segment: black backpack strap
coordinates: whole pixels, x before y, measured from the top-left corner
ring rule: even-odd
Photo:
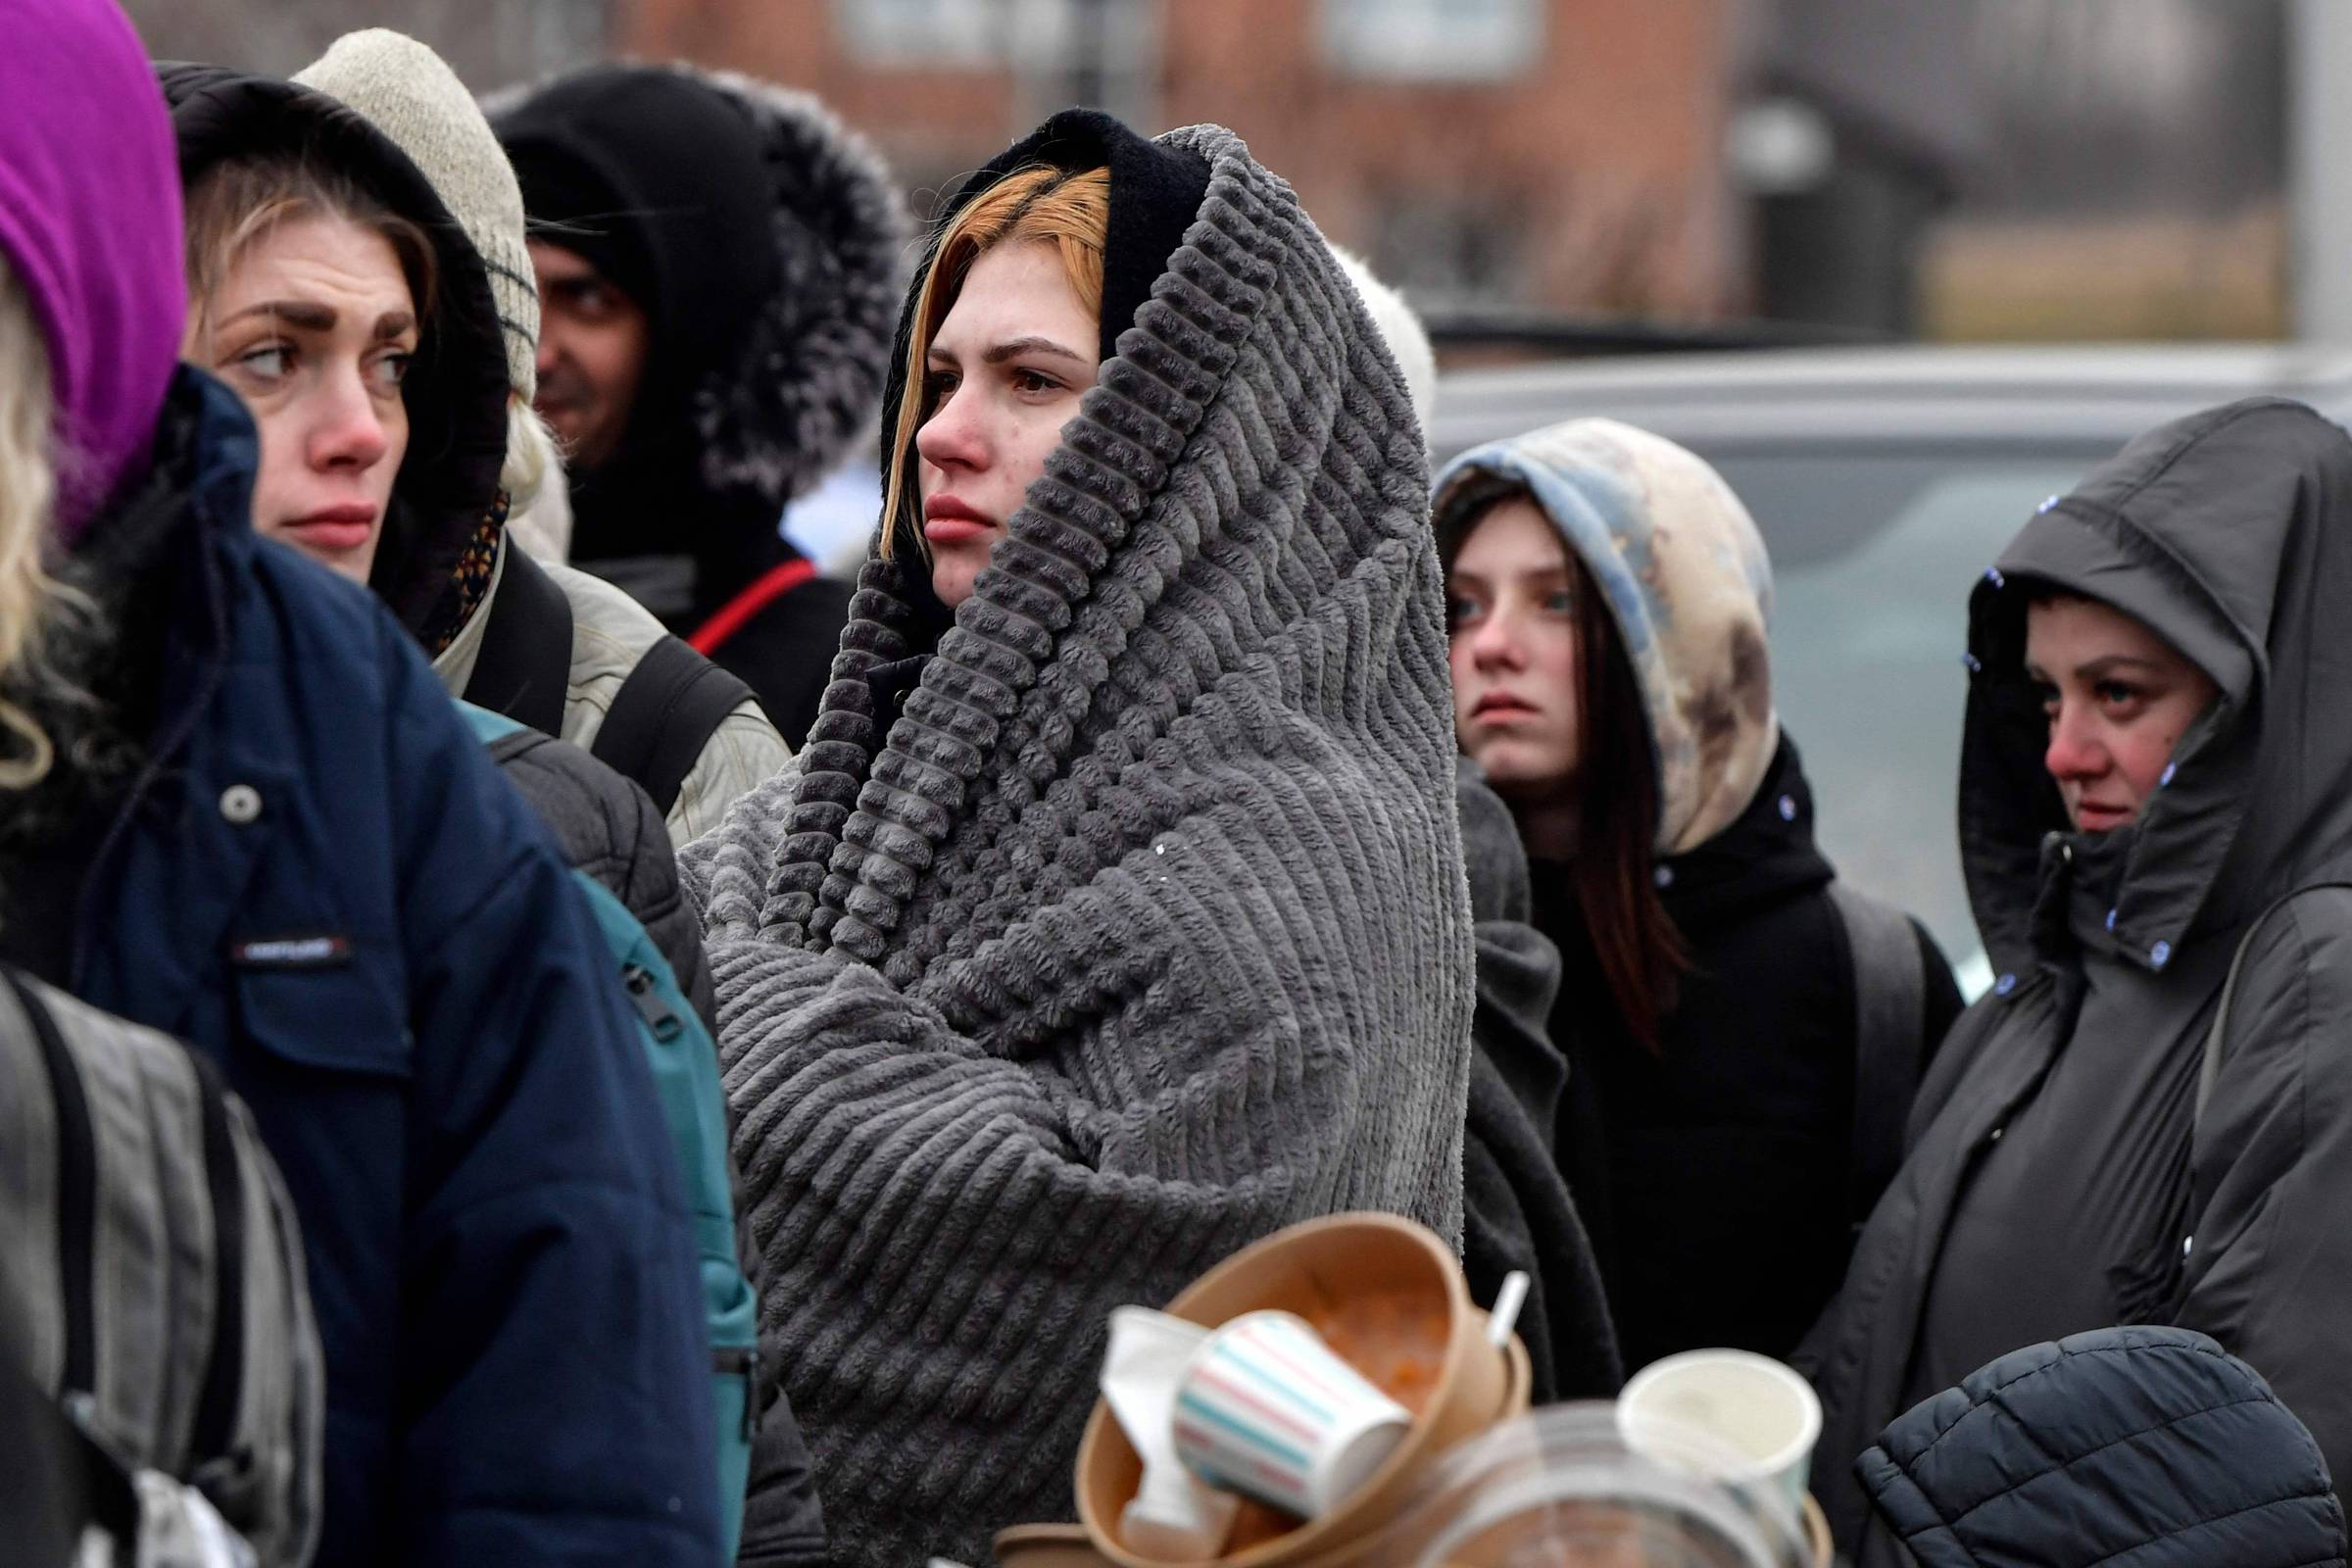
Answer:
[[[715,665],[675,636],[665,636],[650,648],[625,678],[591,744],[591,755],[643,787],[666,818],[685,780],[720,722],[754,694],[741,679]]]
[[[509,541],[499,582],[488,608],[489,618],[473,672],[463,695],[468,701],[549,735],[561,735],[569,680],[573,636],[573,612],[562,589],[523,550]]]
[[[239,1396],[245,1373],[247,1240],[243,1180],[230,1125],[225,1087],[218,1068],[198,1051],[185,1052],[194,1069],[199,1098],[202,1149],[215,1240],[213,1343],[191,1431],[191,1454],[198,1465],[229,1454],[234,1441]]]
[[[1925,1052],[1925,970],[1917,936],[1907,915],[1838,881],[1827,889],[1844,930],[1852,965],[1855,1000],[1855,1097],[1850,1166],[1849,1219],[1858,1229],[1901,1163],[1908,1115],[1922,1074]]]
[[[64,1343],[60,1382],[61,1395],[95,1391],[94,1250],[97,1225],[98,1160],[95,1134],[84,1084],[53,1015],[33,987],[12,967],[0,971],[31,1029],[50,1083],[57,1134],[56,1211]]]
[[[0,1347],[0,1521],[8,1529],[9,1560],[34,1568],[65,1568],[94,1560],[128,1561],[139,1532],[141,1506],[128,1469],[82,1424],[33,1383],[14,1346]],[[88,1553],[83,1533],[93,1524],[113,1538],[119,1551],[102,1557]]]

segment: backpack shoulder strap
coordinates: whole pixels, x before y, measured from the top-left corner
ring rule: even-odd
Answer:
[[[683,784],[719,723],[754,694],[740,678],[712,663],[679,638],[666,635],[652,646],[625,678],[590,746],[592,756],[642,786],[666,818]]]
[[[1844,930],[1852,967],[1855,1007],[1854,1112],[1850,1168],[1852,1223],[1860,1225],[1902,1160],[1904,1130],[1922,1071],[1926,978],[1917,936],[1908,915],[1837,880],[1827,890]]]
[[[559,585],[520,548],[508,543],[498,586],[487,607],[489,616],[476,665],[464,693],[465,699],[550,735],[561,735],[569,681],[573,635],[572,608]]]
[[[2234,994],[2246,959],[2256,937],[2275,913],[2303,894],[2329,888],[2352,888],[2352,882],[2320,882],[2292,891],[2263,909],[2248,926],[2232,956],[2212,1024],[2207,1032],[2192,1114],[2191,1133],[2199,1124],[2216,1086],[2227,1050],[2226,1038]]]
[[[215,1237],[213,1340],[192,1429],[190,1453],[200,1461],[230,1453],[235,1444],[238,1403],[244,1383],[247,1337],[245,1291],[248,1269],[248,1244],[243,1177],[230,1126],[225,1084],[218,1067],[199,1052],[185,1053],[196,1079],[203,1165]]]
[[[56,1239],[62,1353],[56,1394],[90,1394],[96,1389],[95,1252],[98,1232],[100,1164],[96,1131],[86,1088],[55,1015],[28,978],[10,966],[0,971],[32,1036],[54,1108]]]

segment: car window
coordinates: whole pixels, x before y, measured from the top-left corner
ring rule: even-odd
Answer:
[[[2068,489],[2106,452],[2016,462],[1925,455],[1719,456],[1712,460],[1755,514],[1775,560],[1776,599],[1771,629],[1777,705],[1816,791],[1822,845],[1842,875],[1923,918],[1973,996],[1990,982],[1961,878],[1956,842],[1956,783],[1963,708],[1967,599],[1975,582],[2045,497]]]

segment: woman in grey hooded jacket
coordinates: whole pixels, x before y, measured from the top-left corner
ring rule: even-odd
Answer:
[[[2339,1478],[2352,1464],[2352,1399],[2343,1312],[2352,1282],[2352,725],[2344,721],[2347,647],[2324,619],[2352,601],[2352,440],[2307,407],[2266,398],[2201,413],[2152,431],[2029,522],[1973,595],[1960,815],[1962,856],[1980,927],[2000,978],[1943,1045],[1914,1106],[1907,1162],[1862,1234],[1844,1288],[1805,1351],[1828,1414],[1814,1479],[1842,1544],[1867,1568],[1902,1560],[1867,1510],[1848,1467],[1885,1422],[2006,1350],[2115,1323],[2170,1324],[2203,1332],[2254,1367],[2312,1432]],[[2083,734],[2102,728],[2119,749],[2171,710],[2164,753],[2084,759]],[[2052,632],[2069,620],[2106,622],[2115,648],[2071,651]]]
[[[1296,196],[1224,128],[1196,125],[1148,142],[1102,115],[1062,114],[969,181],[942,221],[992,215],[976,249],[932,250],[917,279],[885,410],[894,537],[865,566],[820,712],[795,769],[750,796],[684,858],[703,899],[751,1222],[781,1286],[762,1303],[775,1365],[808,1431],[836,1557],[896,1568],[935,1551],[977,1561],[994,1527],[1070,1515],[1070,1470],[1112,1305],[1163,1301],[1217,1259],[1290,1222],[1342,1209],[1394,1209],[1458,1240],[1473,956],[1453,787],[1450,694],[1420,429],[1393,359]],[[1031,241],[1024,214],[1065,214]]]

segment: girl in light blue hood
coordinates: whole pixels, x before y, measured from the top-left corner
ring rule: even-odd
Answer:
[[[1891,1171],[1918,1064],[1960,1007],[1948,967],[1918,924],[1847,892],[1814,843],[1810,787],[1774,709],[1766,629],[1772,595],[1769,558],[1745,508],[1706,464],[1666,440],[1608,420],[1583,419],[1467,452],[1438,477],[1434,513],[1446,576],[1459,744],[1510,806],[1532,860],[1536,923],[1562,951],[1563,981],[1549,1025],[1571,1067],[1557,1133],[1561,1165],[1594,1240],[1629,1369],[1680,1349],[1719,1345],[1788,1355],[1840,1280],[1855,1224]]]

